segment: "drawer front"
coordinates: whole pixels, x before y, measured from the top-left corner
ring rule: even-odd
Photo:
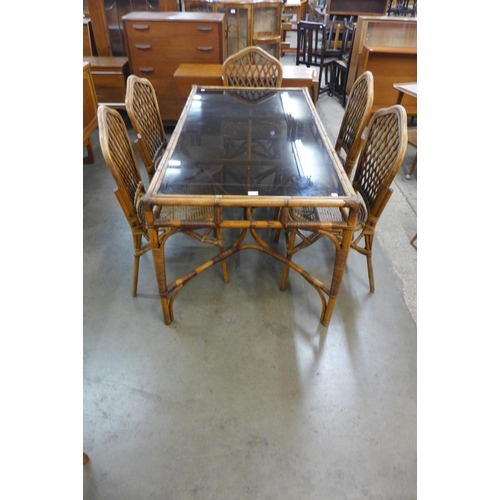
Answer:
[[[221,63],[221,25],[217,23],[191,22],[161,23],[135,23],[127,23],[127,33],[129,53],[129,58],[132,62],[134,74],[136,72],[139,64],[154,67],[153,62],[156,61],[163,64],[173,60],[185,62],[187,58],[194,63]],[[139,30],[137,26],[147,26],[147,29]]]
[[[123,73],[119,71],[113,70],[92,70],[92,75],[94,83],[96,87],[119,88],[125,88],[125,81]]]

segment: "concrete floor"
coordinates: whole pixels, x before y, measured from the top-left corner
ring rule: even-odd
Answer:
[[[137,298],[130,297],[133,256],[130,229],[113,194],[114,183],[101,155],[97,132],[93,135],[96,163],[83,166],[84,203],[83,302],[84,402],[83,449],[91,459],[83,468],[83,498],[88,500],[281,499],[415,499],[417,495],[417,366],[416,247],[408,243],[417,230],[416,205],[416,173],[411,181],[404,178],[416,151],[410,146],[394,187],[394,194],[379,223],[374,247],[375,294],[369,293],[365,258],[351,251],[334,315],[328,329],[319,324],[320,302],[315,290],[292,271],[287,292],[278,291],[282,265],[260,252],[241,252],[228,261],[231,283],[222,282],[220,267],[215,266],[186,285],[175,302],[175,321],[168,327],[163,322],[151,254],[142,257]],[[167,248],[170,277],[213,255],[213,249],[181,235],[170,239]],[[297,256],[305,268],[323,277],[330,262],[331,248],[325,238],[316,244],[312,253],[306,250]],[[344,110],[335,98],[321,95],[317,107],[333,142]],[[285,55],[283,63],[293,61],[293,55]]]

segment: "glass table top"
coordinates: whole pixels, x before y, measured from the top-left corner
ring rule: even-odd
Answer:
[[[157,194],[264,196],[347,196],[334,163],[330,145],[326,143],[324,134],[318,126],[317,119],[311,108],[312,104],[306,97],[307,89],[228,89],[209,87],[195,89],[174,133],[166,153],[159,167],[162,178]]]

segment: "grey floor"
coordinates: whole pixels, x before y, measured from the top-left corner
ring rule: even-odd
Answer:
[[[320,303],[316,292],[299,276],[291,273],[288,291],[279,292],[281,265],[261,252],[241,252],[228,261],[231,283],[222,282],[220,267],[213,267],[186,285],[175,302],[175,321],[167,327],[163,320],[150,253],[141,259],[138,297],[131,298],[132,244],[129,227],[113,194],[114,184],[100,152],[98,133],[93,134],[96,163],[83,166],[84,205],[83,210],[83,328],[84,380],[83,449],[91,459],[83,468],[83,498],[100,500],[267,499],[415,499],[417,495],[417,320],[416,291],[417,249],[409,242],[417,230],[417,174],[410,180],[404,179],[416,150],[410,146],[394,186],[394,193],[378,225],[374,252],[375,294],[369,293],[365,258],[351,251],[334,315],[328,329],[319,324]],[[212,249],[181,235],[171,239],[166,248],[170,277],[212,256]],[[303,266],[323,277],[333,256],[326,239],[317,243],[313,252],[299,254]],[[336,99],[321,95],[317,107],[333,142],[344,110]],[[293,64],[293,55],[287,54],[281,62]]]

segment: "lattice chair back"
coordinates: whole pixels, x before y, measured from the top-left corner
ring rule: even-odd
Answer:
[[[136,208],[137,202],[146,193],[144,188],[137,162],[125,123],[119,112],[106,106],[101,105],[98,109],[98,117],[100,144],[105,161],[111,173],[117,187],[115,193],[134,234],[141,234],[148,237]]]
[[[167,144],[167,140],[154,87],[148,79],[144,78],[140,78],[135,75],[130,75],[127,81],[127,87],[125,104],[128,115],[138,138],[136,143],[150,180],[151,180],[155,172],[156,165],[162,154]]]
[[[349,178],[356,163],[356,162],[362,142],[362,134],[369,120],[374,97],[374,88],[373,75],[370,71],[366,71],[354,82],[344,114],[335,145],[335,150],[344,161],[344,168]],[[345,157],[341,154],[344,153]]]
[[[283,70],[280,61],[268,53],[258,46],[250,46],[227,58],[222,68],[224,86],[249,87],[281,87]]]
[[[366,206],[367,214],[367,224],[374,227],[386,204],[392,192],[390,186],[404,158],[407,147],[407,117],[405,109],[400,105],[395,105],[388,108],[378,110],[372,117],[368,126],[365,143],[360,154],[353,182],[353,187],[362,197]]]

